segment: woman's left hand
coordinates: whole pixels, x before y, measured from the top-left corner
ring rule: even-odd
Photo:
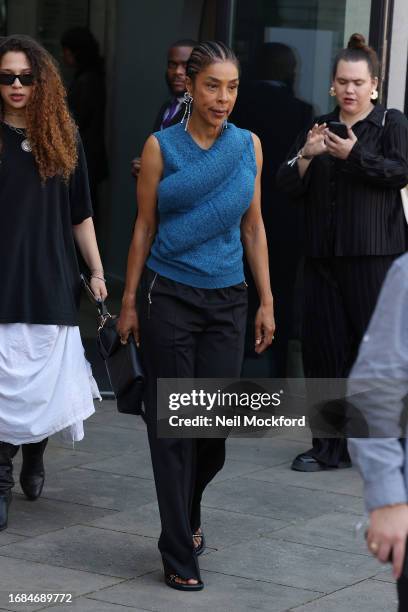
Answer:
[[[326,151],[331,155],[336,158],[345,160],[349,155],[351,150],[354,146],[357,141],[357,138],[351,128],[348,128],[348,138],[346,139],[340,137],[335,134],[328,129],[326,129],[325,134],[325,143],[327,148]]]
[[[255,319],[255,352],[260,354],[270,346],[274,338],[275,326],[273,303],[259,306]]]
[[[97,299],[101,300],[105,300],[108,294],[105,283],[102,279],[92,276],[90,280],[90,284],[92,291]]]

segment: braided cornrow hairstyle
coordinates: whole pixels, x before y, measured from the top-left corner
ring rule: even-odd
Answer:
[[[374,49],[366,44],[365,38],[362,34],[356,33],[350,37],[347,47],[341,50],[337,55],[334,62],[332,75],[334,80],[336,75],[338,64],[340,60],[349,61],[354,61],[354,62],[363,60],[367,62],[371,77],[374,78],[379,76],[379,62],[378,57]]]
[[[223,43],[218,41],[207,41],[200,43],[194,47],[186,67],[186,74],[193,82],[197,74],[213,63],[229,61],[235,64],[239,72],[240,67],[238,59],[233,50]]]

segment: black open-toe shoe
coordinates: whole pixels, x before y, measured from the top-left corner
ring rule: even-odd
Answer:
[[[195,552],[198,557],[200,555],[205,551],[206,545],[203,531],[202,533],[193,533],[193,538],[200,538],[200,543],[199,545],[195,547]]]
[[[165,574],[165,581],[166,585],[174,589],[182,591],[198,591],[204,589],[204,584],[201,580],[196,584],[188,584],[177,582],[177,578],[184,580],[186,580],[177,574],[173,573],[168,573],[170,574]]]

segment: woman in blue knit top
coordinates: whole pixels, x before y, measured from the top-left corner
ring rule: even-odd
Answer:
[[[260,206],[260,180],[262,164],[262,151],[258,137],[227,122],[236,100],[239,80],[239,66],[235,54],[221,42],[206,42],[194,48],[187,66],[186,121],[150,136],[144,147],[138,184],[138,214],[129,254],[126,281],[118,330],[124,343],[131,332],[140,346],[147,379],[145,402],[147,426],[162,527],[159,546],[163,561],[166,585],[181,590],[199,590],[203,588],[197,558],[205,546],[201,525],[200,506],[204,489],[222,467],[225,460],[225,438],[190,439],[158,438],[157,433],[157,378],[239,378],[243,357],[247,307],[247,297],[242,258],[244,249],[259,295],[260,305],[256,315],[254,349],[259,354],[271,344],[275,327],[268,264],[267,244]],[[141,287],[140,305],[136,313],[136,292]]]

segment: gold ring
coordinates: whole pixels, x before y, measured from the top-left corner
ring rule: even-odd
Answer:
[[[378,543],[374,542],[371,542],[369,546],[370,550],[374,553],[378,552],[379,548],[379,547]]]

